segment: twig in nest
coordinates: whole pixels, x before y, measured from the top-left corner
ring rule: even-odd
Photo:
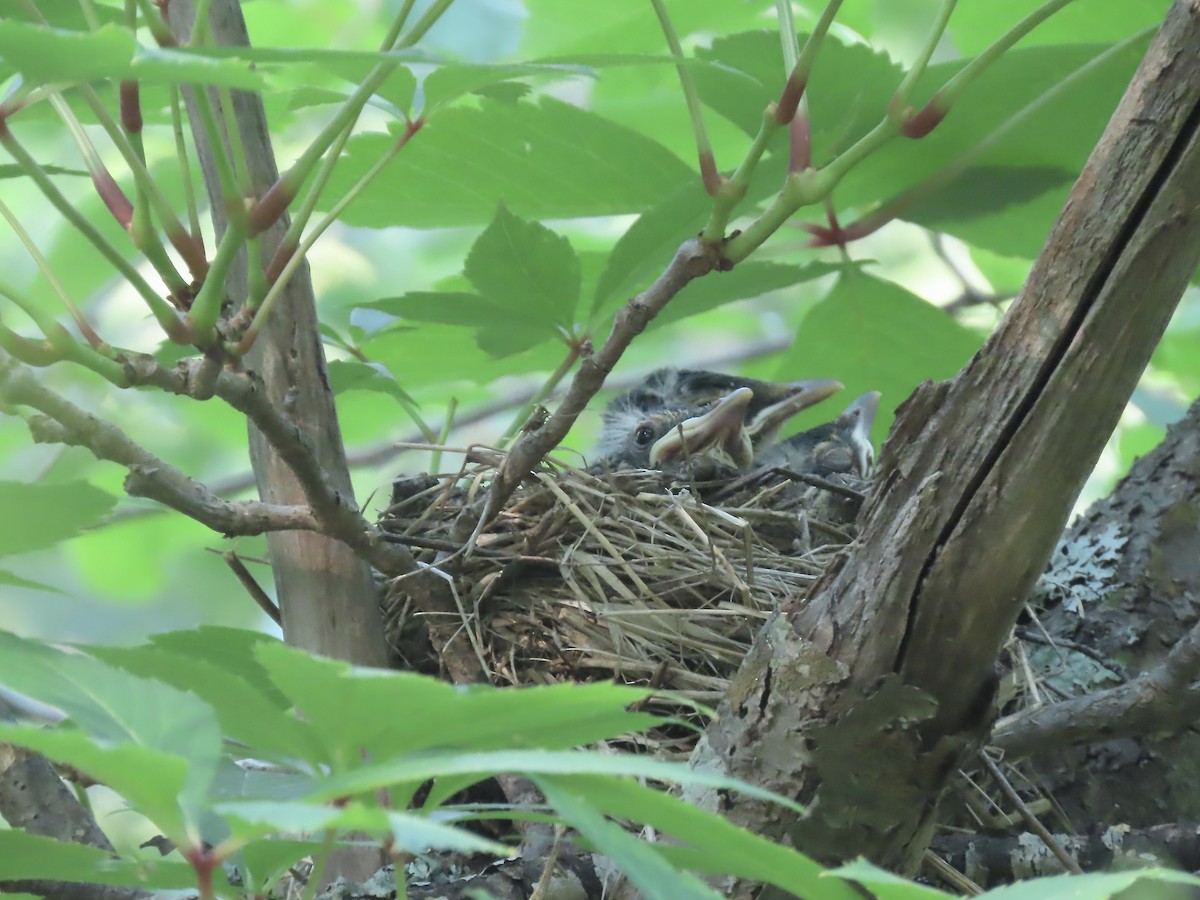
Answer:
[[[1050,833],[1027,806],[996,764],[986,751],[980,751],[980,758],[1003,792],[1018,810],[1026,824],[1045,844],[1069,873],[1080,875],[1083,871],[1075,860]]]

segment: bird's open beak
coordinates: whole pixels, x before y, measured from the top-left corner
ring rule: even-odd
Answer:
[[[870,435],[881,395],[879,391],[873,391],[860,396],[837,417],[834,424],[848,431],[855,451],[858,470],[864,477],[870,475],[874,460],[874,452],[871,442]]]
[[[827,398],[843,388],[843,384],[835,380],[825,379],[798,381],[778,385],[780,398],[759,410],[745,426],[752,445],[760,449],[772,441],[786,421],[800,412]]]
[[[746,410],[754,396],[753,391],[743,387],[735,390],[721,399],[706,413],[685,420],[657,441],[650,449],[650,467],[656,468],[684,457],[704,454],[714,450],[724,453],[738,467],[749,466],[753,454],[752,447],[745,425]]]

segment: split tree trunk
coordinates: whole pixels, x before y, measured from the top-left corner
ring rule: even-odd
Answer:
[[[989,733],[997,653],[1055,546],[1074,502],[1141,374],[1200,258],[1200,55],[1200,15],[1195,0],[1177,0],[1080,178],[1018,300],[994,335],[953,382],[924,386],[904,405],[882,455],[876,490],[860,518],[861,537],[841,567],[824,575],[805,608],[785,610],[754,649],[693,760],[807,802],[810,814],[799,821],[766,804],[741,798],[699,797],[751,830],[773,839],[790,835],[798,847],[827,862],[861,853],[890,869],[913,872],[930,837],[938,801],[948,777]],[[748,895],[750,886],[735,885],[735,896]]]

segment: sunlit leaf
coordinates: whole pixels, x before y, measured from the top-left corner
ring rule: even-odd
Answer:
[[[142,889],[166,889],[195,890],[196,878],[194,867],[180,859],[114,859],[109,851],[76,843],[64,842],[18,829],[0,829],[0,880],[45,880],[126,886]],[[219,866],[214,875],[214,886],[227,889],[228,882]]]
[[[400,225],[427,227],[481,224],[492,219],[498,198],[516,215],[531,219],[608,215],[633,212],[666,196],[692,174],[687,166],[655,141],[579,108],[545,97],[538,103],[522,102],[514,104],[484,100],[480,108],[450,108],[436,114],[389,166],[386,173],[348,207],[343,217],[348,224],[378,227]],[[339,197],[394,143],[395,137],[366,133],[349,141],[347,158],[337,167],[324,197]]]
[[[980,338],[946,314],[895,284],[849,268],[832,291],[807,314],[776,372],[779,378],[826,377],[840,380],[847,386],[841,396],[851,399],[872,389],[883,392],[874,432],[877,437],[887,433],[893,411],[922,380],[946,378],[955,373],[979,346]],[[796,428],[805,428],[829,418],[829,410],[823,407],[797,417]]]

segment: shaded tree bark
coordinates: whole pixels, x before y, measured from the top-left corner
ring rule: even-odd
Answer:
[[[1196,210],[1200,200],[1200,61],[1192,51],[1200,39],[1200,13],[1195,2],[1176,2],[1079,180],[1018,300],[988,343],[953,382],[923,386],[904,406],[883,451],[876,491],[860,517],[861,537],[841,566],[823,576],[805,607],[785,610],[745,665],[694,760],[798,798],[811,808],[799,822],[760,802],[706,795],[695,799],[724,809],[734,821],[770,838],[790,834],[797,846],[827,861],[861,853],[896,871],[915,871],[930,835],[939,797],[950,773],[981,745],[989,729],[995,658],[1064,527],[1072,504],[1112,430],[1200,257]],[[750,895],[752,887],[739,884],[734,895]]]

